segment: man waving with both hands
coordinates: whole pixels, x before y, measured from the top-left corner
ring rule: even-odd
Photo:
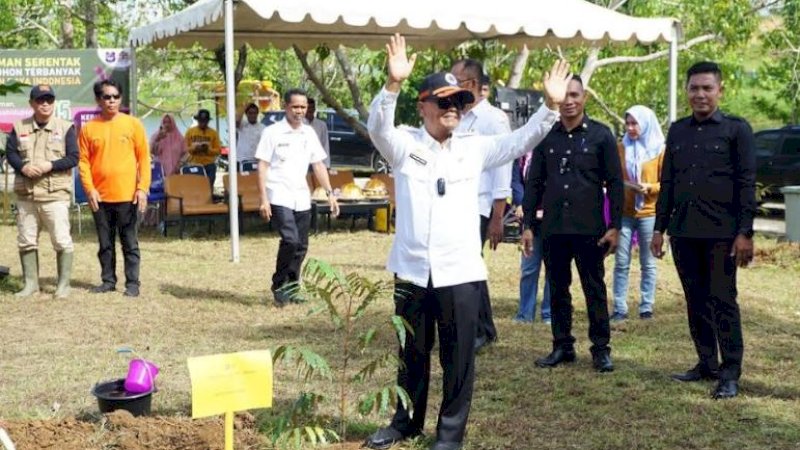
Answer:
[[[388,43],[388,78],[385,86],[372,102],[368,125],[373,144],[394,168],[396,192],[396,234],[386,267],[396,276],[395,296],[396,313],[407,321],[412,330],[400,352],[402,363],[398,371],[398,384],[408,393],[411,405],[405,405],[400,401],[390,426],[381,429],[367,439],[365,446],[374,449],[387,449],[395,443],[421,434],[423,430],[430,374],[430,357],[436,325],[439,334],[440,360],[443,370],[443,395],[433,450],[461,450],[470,407],[474,378],[475,341],[481,282],[486,281],[487,271],[481,256],[478,220],[478,192],[481,171],[510,162],[538,144],[556,123],[560,104],[564,100],[571,75],[567,62],[558,61],[544,77],[546,102],[524,126],[511,133],[492,136],[481,136],[455,132],[466,105],[476,101],[472,93],[460,87],[454,74],[441,72],[428,75],[418,87],[417,108],[424,124],[421,128],[394,127],[395,111],[402,83],[411,75],[416,55],[407,56],[405,39],[397,33]]]

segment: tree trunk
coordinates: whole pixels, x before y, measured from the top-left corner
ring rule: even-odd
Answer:
[[[238,86],[243,78],[243,73],[246,66],[248,51],[246,44],[243,44],[239,49],[236,66],[234,69],[234,92],[238,92]],[[220,45],[214,52],[215,59],[223,75],[223,80],[226,76],[225,65],[225,45]]]
[[[530,53],[527,45],[524,45],[517,54],[513,63],[510,76],[506,87],[517,89],[521,83],[521,82],[528,59]]]
[[[357,83],[356,77],[353,71],[348,58],[342,46],[339,46],[335,51],[335,55],[338,62],[343,71],[343,75],[346,81],[352,96],[355,108],[358,112],[360,119],[366,123],[368,116],[368,112],[361,97],[360,89]]]
[[[96,0],[84,0],[84,14],[86,35],[85,36],[85,48],[97,48],[98,46],[97,26],[96,22],[98,17],[98,5]]]
[[[598,58],[600,50],[598,47],[593,47],[588,54],[584,63],[583,69],[581,70],[580,75],[584,85],[589,86],[592,76],[597,67]]]
[[[355,118],[345,112],[343,107],[339,101],[333,96],[328,88],[324,84],[320,77],[314,72],[307,59],[307,54],[294,44],[293,49],[305,72],[309,79],[319,91],[325,103],[334,109],[339,115],[345,121],[361,136],[370,140],[368,132],[364,126]]]
[[[63,11],[61,26],[61,48],[66,49],[72,49],[75,47],[74,38],[74,27],[72,21],[71,10],[73,6],[73,0],[62,0],[61,7]]]

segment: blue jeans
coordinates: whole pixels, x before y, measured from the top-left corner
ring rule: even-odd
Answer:
[[[656,259],[650,251],[650,244],[652,240],[655,221],[655,217],[637,218],[623,216],[618,245],[615,255],[615,262],[613,283],[614,305],[614,312],[618,314],[627,314],[628,310],[627,302],[628,280],[631,257],[632,238],[634,230],[638,233],[638,240],[641,270],[641,299],[638,313],[652,312],[654,302],[657,266]]]
[[[519,310],[514,320],[529,322],[533,322],[535,318],[538,290],[539,274],[543,259],[543,241],[540,234],[535,234],[534,239],[532,253],[530,257],[522,256],[521,261],[520,295]],[[551,317],[550,306],[550,286],[545,276],[545,284],[541,309],[541,316],[542,320],[549,320]]]

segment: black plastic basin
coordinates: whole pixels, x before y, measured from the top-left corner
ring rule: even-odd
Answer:
[[[91,392],[98,399],[98,406],[101,413],[108,413],[120,409],[128,411],[134,416],[150,415],[151,405],[153,391],[141,393],[135,393],[127,392],[124,387],[125,378],[115,380],[102,382],[95,385]]]

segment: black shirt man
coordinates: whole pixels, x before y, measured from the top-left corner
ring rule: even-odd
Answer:
[[[745,120],[722,113],[717,106],[723,92],[721,71],[715,62],[702,62],[694,65],[687,72],[687,95],[693,114],[674,123],[669,130],[662,173],[661,190],[656,209],[655,235],[651,245],[654,255],[662,257],[663,233],[668,232],[676,266],[686,298],[689,327],[699,360],[697,365],[685,373],[672,375],[677,381],[696,381],[719,378],[719,382],[712,395],[717,399],[737,396],[743,353],[743,341],[736,286],[736,268],[746,266],[753,257],[753,221],[756,209],[755,196],[755,149],[752,129]],[[721,354],[721,366],[718,357],[718,347]]]
[[[540,367],[552,367],[575,359],[570,288],[572,259],[576,261],[589,315],[589,335],[594,369],[600,372],[608,372],[613,370],[609,347],[610,331],[607,303],[607,291],[604,279],[604,258],[615,250],[622,216],[623,192],[622,172],[615,140],[610,130],[600,123],[590,119],[584,114],[585,92],[580,77],[574,76],[569,85],[566,98],[560,108],[561,118],[541,144],[535,148],[526,186],[523,204],[526,229],[523,234],[524,252],[529,255],[533,239],[533,221],[536,216],[534,206],[541,203],[543,207],[542,229],[544,248],[543,252],[551,294],[553,349],[551,354],[535,362]],[[606,225],[603,215],[604,185],[607,189],[611,212],[611,223]]]

